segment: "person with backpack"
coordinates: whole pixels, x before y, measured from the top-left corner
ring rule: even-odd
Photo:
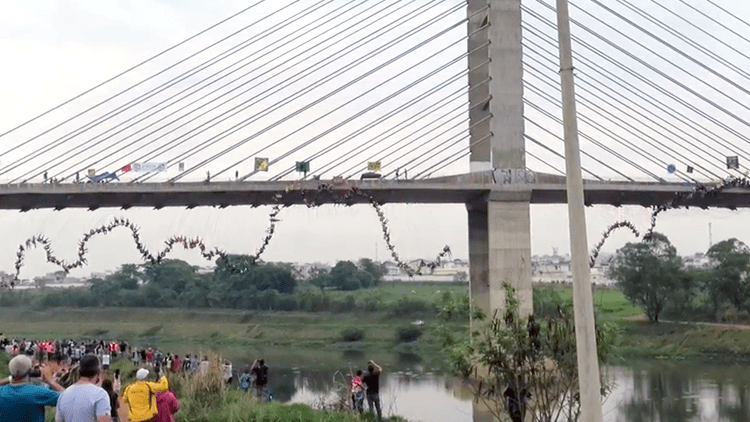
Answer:
[[[157,421],[158,408],[157,405],[156,394],[168,390],[169,386],[169,382],[166,375],[159,376],[159,370],[155,371],[159,381],[154,382],[146,381],[150,371],[144,368],[140,368],[136,373],[136,380],[124,388],[122,399],[127,406],[128,414],[128,420],[131,422],[146,422]]]

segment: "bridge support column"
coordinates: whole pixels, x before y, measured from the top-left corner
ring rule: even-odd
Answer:
[[[524,183],[515,176],[526,169],[524,137],[521,26],[521,0],[468,0],[469,33],[476,32],[469,37],[469,83],[472,90],[469,95],[471,110],[470,162],[472,171],[496,170],[496,183]],[[516,288],[521,314],[533,313],[531,282],[530,221],[529,198],[520,197],[510,201],[500,201],[489,198],[467,205],[469,225],[469,246],[472,301],[490,316],[495,310],[504,309],[505,299],[502,284],[505,280]],[[486,29],[477,31],[484,23],[490,23]],[[478,123],[489,115],[488,124]],[[501,180],[497,180],[500,174],[507,175]],[[510,170],[503,173],[497,170]]]
[[[528,201],[503,201],[489,200],[482,203],[467,205],[469,229],[470,289],[472,302],[490,316],[498,309],[501,313],[505,306],[505,292],[502,286],[505,281],[515,288],[519,302],[520,314],[525,315],[533,313],[533,306],[531,274],[530,227],[530,210]]]

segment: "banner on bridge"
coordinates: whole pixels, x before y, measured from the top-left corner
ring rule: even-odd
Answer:
[[[146,162],[144,163],[132,163],[131,169],[136,172],[163,172],[167,170],[167,166],[166,163],[158,163]]]

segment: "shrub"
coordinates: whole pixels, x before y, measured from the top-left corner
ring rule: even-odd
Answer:
[[[433,316],[436,312],[436,308],[435,303],[422,299],[404,296],[391,304],[389,311],[390,316],[400,317]]]
[[[396,334],[396,338],[397,342],[402,343],[406,343],[413,342],[419,339],[423,333],[421,327],[409,325],[398,329]]]
[[[339,334],[339,340],[347,342],[354,342],[363,340],[365,336],[365,332],[364,329],[357,327],[350,327],[342,330]]]
[[[299,309],[299,304],[296,298],[288,295],[281,295],[277,301],[276,308],[281,311],[294,311]]]

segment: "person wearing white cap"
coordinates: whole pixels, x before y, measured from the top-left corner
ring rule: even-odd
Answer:
[[[127,405],[128,413],[128,420],[131,422],[136,422],[155,421],[158,413],[156,399],[156,393],[166,391],[169,387],[169,383],[166,375],[161,375],[157,382],[152,382],[146,381],[149,374],[149,370],[142,368],[136,372],[136,381],[126,386],[122,396],[123,402]],[[159,376],[158,368],[155,375]]]
[[[0,388],[0,422],[44,422],[44,406],[56,406],[59,395],[58,391],[65,390],[52,379],[50,368],[44,368],[41,372],[42,380],[49,384],[50,388],[29,384],[29,375],[34,367],[30,358],[24,355],[20,355],[13,358],[8,365],[10,376]]]

